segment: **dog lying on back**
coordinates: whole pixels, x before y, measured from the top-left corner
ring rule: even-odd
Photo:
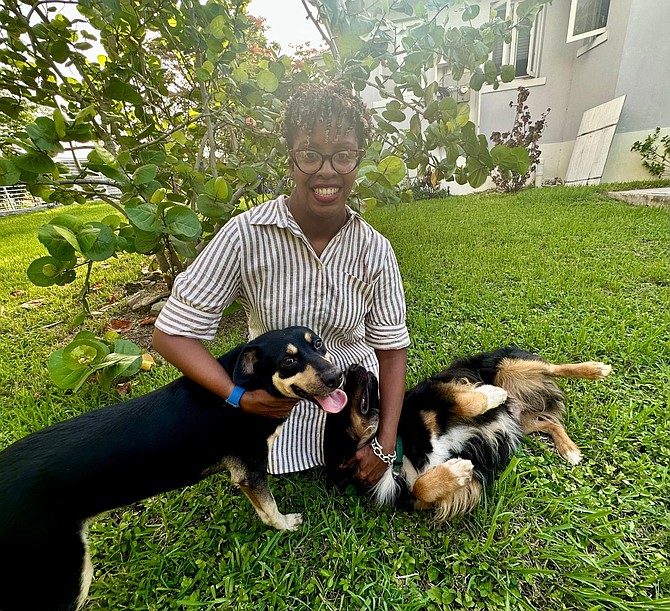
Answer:
[[[509,462],[521,443],[524,434],[539,432],[550,434],[560,455],[571,464],[577,464],[582,458],[581,452],[567,434],[562,424],[564,409],[564,393],[555,381],[556,376],[600,380],[610,374],[611,366],[596,362],[555,365],[536,355],[511,346],[456,360],[445,370],[420,383],[406,393],[397,434],[402,444],[402,462],[388,471],[371,492],[378,504],[409,504],[418,509],[434,509],[438,520],[446,520],[469,512],[477,506],[484,489]],[[352,481],[354,473],[339,466],[376,433],[379,408],[377,380],[374,375],[359,366],[353,366],[347,371],[344,389],[349,399],[347,407],[337,415],[328,415],[325,439],[326,468],[331,477],[339,482]]]
[[[252,415],[224,404],[223,400],[183,376],[161,389],[120,404],[89,412],[29,435],[0,452],[0,611],[74,611],[84,605],[93,572],[86,545],[87,521],[97,514],[166,491],[191,485],[212,474],[227,468],[264,523],[281,530],[295,530],[303,522],[300,514],[280,514],[267,482],[267,454],[269,445],[284,421]],[[320,338],[307,327],[295,327],[267,333],[225,354],[219,361],[235,383],[250,391],[262,388],[275,396],[313,399],[329,412],[344,407],[345,399],[341,390],[342,372],[331,361]]]

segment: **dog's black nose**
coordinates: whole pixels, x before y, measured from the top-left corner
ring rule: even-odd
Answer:
[[[343,381],[343,372],[339,370],[334,370],[329,373],[325,374],[322,379],[325,385],[329,388],[336,389],[340,387]]]

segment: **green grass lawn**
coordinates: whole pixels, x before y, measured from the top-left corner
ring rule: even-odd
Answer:
[[[558,457],[545,439],[532,436],[474,514],[438,527],[430,515],[375,508],[367,499],[327,489],[318,471],[274,478],[271,483],[281,511],[302,511],[306,522],[297,533],[279,533],[264,526],[225,476],[213,477],[192,488],[162,495],[92,521],[89,538],[96,572],[87,609],[350,610],[518,609],[523,610],[670,610],[670,375],[670,278],[668,258],[669,226],[668,210],[634,207],[608,199],[601,188],[556,187],[507,196],[490,195],[458,197],[376,210],[365,217],[392,241],[400,263],[406,289],[412,346],[409,351],[409,383],[436,371],[453,357],[510,343],[541,353],[551,361],[600,360],[612,364],[615,373],[603,382],[567,380],[568,409],[567,430],[586,456],[582,464],[571,468]],[[30,285],[24,271],[30,261],[44,252],[34,232],[54,211],[0,219],[0,357],[0,447],[31,431],[74,414],[116,401],[117,397],[88,384],[77,396],[52,387],[45,372],[45,359],[67,336],[65,324],[43,327],[65,319],[75,310],[76,288],[39,289]],[[127,255],[118,264],[97,272],[96,303],[105,303],[125,282],[138,278],[144,260]],[[132,394],[142,393],[176,376],[173,367],[162,366],[140,376]],[[241,340],[241,328],[219,339],[214,348],[218,352]],[[78,213],[90,219],[108,214],[105,208],[80,207]],[[39,308],[27,310],[18,306],[31,299],[45,299]]]

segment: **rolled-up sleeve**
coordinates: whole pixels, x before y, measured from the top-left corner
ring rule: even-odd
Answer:
[[[155,323],[156,328],[168,334],[210,340],[215,337],[223,311],[240,293],[240,250],[239,227],[234,218],[224,226],[189,267],[176,277],[171,295],[159,315]]]
[[[389,244],[386,261],[376,282],[373,304],[366,317],[366,341],[372,348],[382,350],[390,350],[403,348],[411,344],[406,324],[406,308],[402,281],[397,261],[394,253]]]

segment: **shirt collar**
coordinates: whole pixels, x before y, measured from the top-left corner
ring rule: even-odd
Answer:
[[[288,204],[288,196],[284,195],[280,195],[279,197],[266,203],[253,210],[252,217],[250,222],[254,225],[274,225],[280,228],[297,228],[298,226],[289,211]],[[345,226],[349,224],[354,219],[361,219],[360,215],[346,205],[347,219]]]

